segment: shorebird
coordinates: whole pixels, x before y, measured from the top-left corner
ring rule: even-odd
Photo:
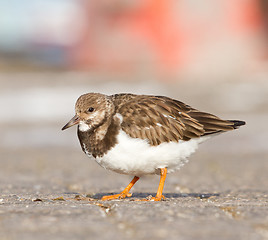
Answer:
[[[197,150],[199,144],[215,135],[228,131],[236,129],[240,126],[245,125],[245,121],[231,120],[224,120],[212,114],[200,111],[180,101],[167,97],[161,96],[126,94],[116,94],[110,96],[98,93],[88,93],[79,97],[75,106],[75,116],[61,129],[64,130],[74,125],[78,124],[78,136],[83,152],[92,159],[94,159],[98,164],[106,169],[119,173],[135,176],[129,184],[121,193],[102,197],[103,200],[121,199],[132,196],[129,192],[133,185],[138,181],[140,176],[151,174],[160,174],[160,181],[156,196],[149,199],[152,201],[159,201],[165,198],[162,194],[165,180],[167,174],[179,169],[188,161],[188,157]]]

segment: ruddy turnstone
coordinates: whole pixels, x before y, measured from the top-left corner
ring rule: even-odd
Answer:
[[[82,149],[90,158],[95,160],[98,164],[107,169],[123,174],[133,175],[134,177],[128,186],[119,194],[107,196],[103,196],[102,200],[120,199],[131,196],[129,192],[133,185],[138,181],[140,176],[148,174],[160,174],[160,182],[156,196],[149,200],[158,201],[165,197],[162,194],[165,180],[167,174],[179,169],[188,161],[187,158],[198,148],[198,144],[217,134],[236,129],[240,126],[245,125],[245,121],[231,120],[224,120],[212,114],[196,110],[180,101],[163,96],[158,96],[127,94],[117,94],[109,96],[98,93],[88,93],[79,97],[75,106],[75,116],[61,129],[64,130],[74,125],[78,124],[78,136]]]

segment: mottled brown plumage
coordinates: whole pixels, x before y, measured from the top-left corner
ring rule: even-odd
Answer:
[[[138,138],[147,139],[151,145],[158,145],[164,142],[183,140],[187,140],[209,134],[232,130],[236,127],[234,121],[223,120],[211,114],[199,111],[179,101],[163,96],[157,96],[120,94],[112,96],[113,101],[117,103],[116,112],[120,113],[123,117],[123,121],[121,125],[122,129],[133,138]]]

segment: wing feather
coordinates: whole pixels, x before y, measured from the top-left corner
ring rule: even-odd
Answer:
[[[117,108],[117,112],[121,114],[123,118],[121,125],[122,130],[126,132],[130,136],[136,138],[146,139],[150,144],[155,146],[165,142],[184,140],[185,141],[205,135],[234,129],[234,123],[226,120],[223,120],[214,115],[199,111],[179,101],[167,97],[157,96],[133,95],[130,97],[124,97],[124,104],[120,103],[120,99],[121,95],[118,95],[115,100],[118,102],[120,107]]]

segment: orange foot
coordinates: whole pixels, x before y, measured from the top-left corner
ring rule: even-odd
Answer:
[[[104,196],[101,198],[102,201],[118,199],[123,199],[127,197],[131,197],[132,195],[133,194],[129,193],[130,190],[139,179],[139,177],[135,176],[126,188],[119,194]]]
[[[100,199],[103,201],[118,199],[123,199],[127,197],[131,197],[133,195],[130,193],[123,193],[123,192],[119,194],[111,195],[104,196]]]
[[[144,199],[139,199],[135,201],[157,201],[166,200],[166,199],[163,194],[162,196],[158,197],[157,196],[155,197],[150,196]]]
[[[163,194],[161,197],[156,197],[158,196],[150,198],[148,201],[157,201],[166,200],[166,199]]]

